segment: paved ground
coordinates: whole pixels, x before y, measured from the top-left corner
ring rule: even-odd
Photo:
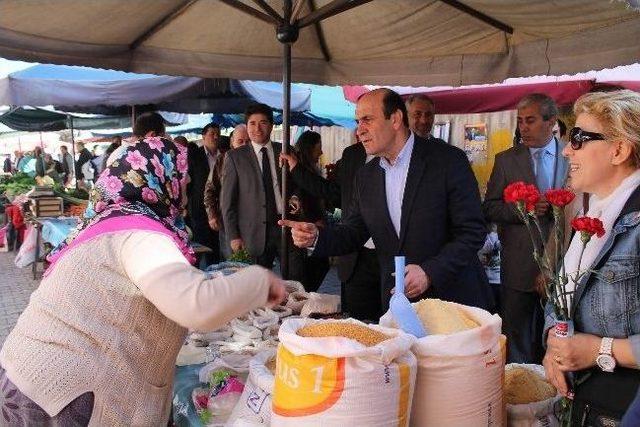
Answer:
[[[32,279],[30,267],[21,269],[16,267],[13,263],[15,252],[0,252],[0,348],[8,334],[14,326],[19,316],[28,303],[31,294],[37,287],[40,281]]]

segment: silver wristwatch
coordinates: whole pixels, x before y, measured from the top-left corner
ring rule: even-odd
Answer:
[[[605,372],[613,372],[616,366],[616,361],[612,354],[613,338],[604,337],[602,339],[599,351],[599,354],[596,359],[596,363],[601,370]]]

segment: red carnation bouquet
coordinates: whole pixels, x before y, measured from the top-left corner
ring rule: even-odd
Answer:
[[[553,238],[552,243],[555,250],[553,260],[545,248],[545,241],[541,226],[535,212],[536,203],[541,200],[541,196],[536,186],[519,181],[506,186],[503,193],[505,202],[515,204],[518,215],[528,228],[533,243],[534,251],[533,256],[545,281],[545,293],[555,312],[556,317],[559,321],[556,327],[556,334],[571,335],[571,311],[575,286],[586,272],[580,273],[580,265],[585,248],[593,236],[601,237],[605,234],[602,222],[598,218],[582,217],[574,218],[571,223],[573,229],[580,233],[583,245],[578,264],[578,273],[571,275],[567,274],[564,267],[564,254],[566,250],[564,231],[565,215],[565,207],[575,199],[575,194],[565,189],[552,189],[545,192],[544,199],[549,202],[552,208],[554,221],[552,233]],[[574,285],[570,291],[566,286],[571,279]]]

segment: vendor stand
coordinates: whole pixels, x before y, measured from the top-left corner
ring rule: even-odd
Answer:
[[[339,296],[313,293],[306,293],[300,283],[287,280],[286,285],[290,297],[280,306],[254,310],[247,315],[232,321],[218,330],[206,333],[191,331],[177,359],[172,404],[172,418],[175,425],[180,427],[193,426],[224,426],[231,414],[222,410],[219,414],[214,410],[207,412],[206,407],[198,406],[199,397],[210,401],[222,395],[215,391],[214,378],[228,371],[232,376],[229,381],[235,381],[230,394],[238,403],[243,386],[250,386],[249,375],[249,363],[255,356],[271,352],[275,353],[278,343],[278,332],[282,320],[302,316],[340,316]],[[208,267],[205,271],[209,276],[226,275],[232,274],[248,265],[240,262],[224,262]],[[268,408],[262,404],[260,408],[251,408],[257,415]],[[228,385],[224,379],[222,389]],[[304,310],[305,303],[309,309]],[[231,408],[235,410],[235,402]]]
[[[37,217],[29,216],[26,221],[32,226],[32,232],[36,232],[35,245],[35,252],[34,261],[32,264],[32,274],[34,281],[37,277],[39,262],[46,266],[46,260],[47,250],[41,251],[45,244],[50,248],[54,248],[64,241],[71,232],[78,225],[79,217]]]

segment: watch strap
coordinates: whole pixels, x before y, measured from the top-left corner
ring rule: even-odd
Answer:
[[[599,351],[599,354],[605,354],[611,356],[612,352],[613,338],[605,337],[603,337],[601,343]]]

